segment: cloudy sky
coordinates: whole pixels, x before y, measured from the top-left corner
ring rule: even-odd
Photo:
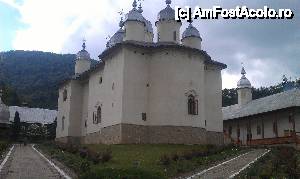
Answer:
[[[279,83],[284,74],[293,79],[300,77],[300,0],[213,0],[207,1],[201,0],[173,0],[172,5],[184,6],[188,5],[193,7],[197,5],[204,8],[212,8],[215,4],[225,8],[234,8],[238,5],[240,6],[245,5],[251,8],[261,8],[265,5],[275,9],[286,8],[292,9],[295,15],[292,20],[198,20],[193,22],[200,32],[203,40],[203,48],[213,59],[227,64],[228,68],[222,72],[223,78],[223,88],[228,88],[235,87],[240,75],[241,63],[243,63],[247,72],[247,76],[255,87],[267,86]],[[59,53],[75,53],[80,50],[83,37],[87,40],[87,49],[95,60],[97,55],[101,53],[105,47],[106,38],[118,30],[118,23],[121,16],[117,13],[122,10],[126,13],[131,9],[132,0],[0,0],[0,51],[15,50],[34,50],[47,51]],[[166,6],[164,0],[142,0],[144,10],[143,15],[155,25],[157,13]],[[184,23],[181,29],[182,32],[186,27],[188,23]]]

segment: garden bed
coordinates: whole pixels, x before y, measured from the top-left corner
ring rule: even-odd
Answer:
[[[270,149],[272,150],[271,151],[252,165],[238,176],[235,178],[291,178],[291,179],[295,178],[300,178],[300,151],[298,151],[291,147],[275,147]]]
[[[184,175],[184,174],[204,169],[213,164],[238,155],[246,151],[246,150],[232,146],[220,147],[208,145],[165,145],[161,144],[153,145],[142,144],[138,145],[91,145],[75,146],[48,144],[42,144],[38,147],[50,156],[62,162],[69,167],[76,171],[80,178],[133,178],[141,178],[145,179],[150,178],[172,178]]]

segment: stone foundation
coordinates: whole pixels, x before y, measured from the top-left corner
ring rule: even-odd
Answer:
[[[224,137],[222,132],[217,132],[207,131],[203,128],[184,126],[148,126],[128,124],[118,124],[104,128],[103,128],[98,132],[89,134],[81,138],[81,143],[90,144],[153,144],[203,144],[224,145]],[[56,139],[57,141],[66,142],[72,142],[69,136],[67,139],[63,138]]]

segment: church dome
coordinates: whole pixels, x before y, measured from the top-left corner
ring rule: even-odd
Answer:
[[[170,7],[171,1],[172,0],[166,0],[167,7],[159,12],[158,15],[158,21],[173,20],[175,20],[175,10]]]
[[[243,68],[245,67],[243,67],[241,72],[242,76],[240,80],[238,81],[237,86],[239,88],[251,88],[251,84],[249,80],[247,79],[245,75],[246,73],[245,69]]]
[[[1,91],[0,93],[0,123],[5,123],[5,124],[9,123],[9,120],[10,114],[8,106],[7,106],[2,102],[1,97]]]
[[[111,47],[118,43],[121,43],[123,40],[125,33],[125,32],[121,27],[110,39],[108,42],[107,47]]]
[[[192,23],[189,24],[189,25],[183,33],[182,35],[182,39],[189,37],[196,37],[201,39],[199,31],[192,25]]]
[[[79,59],[90,59],[90,55],[85,49],[86,46],[84,41],[82,46],[83,48],[83,49],[79,51],[76,55],[76,58]]]
[[[151,22],[145,19],[146,29],[147,32],[153,33],[153,28]]]
[[[146,26],[145,22],[145,18],[142,16],[140,8],[139,11],[137,8],[136,10],[137,4],[136,0],[134,0],[133,5],[132,3],[133,8],[130,12],[125,15],[125,19],[124,23],[126,23],[128,21],[136,21],[144,23]]]

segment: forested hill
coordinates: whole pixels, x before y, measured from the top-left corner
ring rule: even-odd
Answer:
[[[62,80],[66,78],[71,76],[74,72],[75,58],[75,54],[64,54],[64,55],[52,53],[36,51],[11,51],[7,52],[0,52],[0,84],[8,86],[12,89],[17,93],[19,97],[21,102],[26,102],[31,107],[37,107],[55,109],[57,108],[58,88],[58,83]]]
[[[75,56],[74,54],[58,54],[46,52],[32,51],[11,51],[7,52],[0,52],[0,88],[4,89],[3,101],[8,105],[21,105],[23,101],[28,104],[29,107],[37,107],[42,108],[57,109],[58,87],[59,82],[69,77],[74,74]],[[253,98],[256,99],[278,93],[283,91],[282,83],[271,87],[253,88]],[[229,106],[237,103],[237,94],[236,89],[223,89],[223,106]],[[91,63],[95,64],[96,60]]]

